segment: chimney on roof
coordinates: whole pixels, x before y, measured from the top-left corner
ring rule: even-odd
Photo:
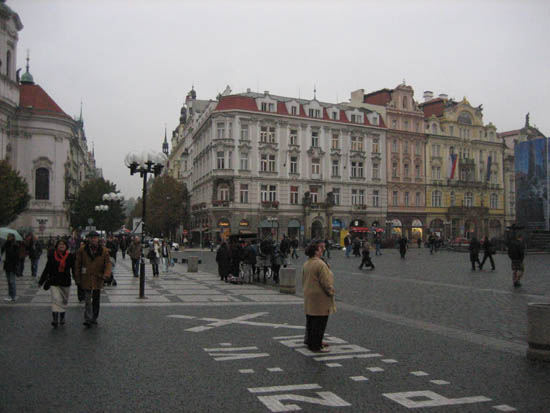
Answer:
[[[269,95],[269,91],[267,90],[265,90],[264,93],[264,95]]]
[[[247,93],[251,93],[251,89],[249,88],[247,88],[246,91]]]
[[[423,95],[424,101],[425,102],[429,101],[433,99],[433,92],[431,91],[424,91]]]
[[[448,99],[448,95],[444,93],[440,93],[442,94],[439,94],[439,98],[444,99]]]

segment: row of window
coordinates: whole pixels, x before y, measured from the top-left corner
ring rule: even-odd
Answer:
[[[416,142],[414,147],[415,151],[415,155],[420,156],[422,155],[422,143],[420,142]],[[399,142],[397,139],[393,139],[391,149],[392,149],[392,153],[398,153],[399,151]],[[407,141],[402,141],[402,149],[404,154],[409,154],[409,142]],[[412,143],[411,145],[411,151],[412,149]]]
[[[431,197],[431,207],[442,207],[442,192],[438,190],[432,192]],[[465,192],[464,197],[463,206],[469,207],[473,207],[475,204],[475,198],[473,192]],[[494,209],[498,209],[498,195],[493,192],[490,196],[490,208]],[[450,206],[456,206],[456,196],[454,192],[451,192],[450,197]]]
[[[276,104],[272,102],[260,102],[260,110],[263,112],[267,112],[276,113]],[[322,109],[312,108],[308,108],[308,117],[313,118],[322,119]],[[350,122],[360,124],[364,123],[364,119],[362,114],[356,113],[349,115]],[[340,115],[339,110],[331,110],[327,110],[328,117],[332,120],[340,120]],[[293,116],[299,116],[299,108],[295,105],[290,105],[290,114]],[[376,114],[372,114],[371,123],[378,126],[378,117]]]
[[[272,154],[260,154],[260,172],[277,172],[276,165],[276,155]],[[351,161],[350,177],[365,178],[365,167],[363,161]],[[218,169],[232,169],[232,152],[230,152],[227,161],[227,168],[226,167],[226,159],[224,151],[218,151],[216,167]],[[316,178],[321,178],[321,160],[318,158],[312,158],[311,163],[311,175]],[[244,152],[240,154],[239,165],[239,169],[245,171],[250,169],[249,154]],[[292,174],[299,174],[298,156],[290,156],[289,171]],[[339,177],[341,162],[337,159],[331,160],[331,173],[333,177]],[[380,168],[378,163],[372,163],[372,179],[380,179]]]
[[[468,138],[475,137],[471,128],[465,127],[458,127],[458,137],[463,138]],[[488,137],[492,140],[495,136],[493,131],[488,131],[480,129],[478,133],[478,138]],[[448,128],[448,136],[455,136],[455,128],[451,124]],[[438,126],[435,122],[431,126],[431,132],[436,135],[438,131]],[[440,127],[442,133],[446,132],[445,131],[445,127]],[[430,131],[430,128],[427,124],[426,130]]]
[[[273,184],[262,184],[260,187],[260,202],[274,202],[278,200],[277,193],[277,185]],[[351,189],[351,201],[352,205],[366,205],[366,190],[362,189]],[[239,191],[239,202],[245,204],[249,203],[249,184],[240,184]],[[308,189],[311,203],[316,203],[321,202],[319,186],[310,186]],[[299,194],[299,186],[294,186],[290,185],[290,205],[297,205],[300,203]],[[341,205],[341,193],[340,188],[332,188],[333,201],[335,205]],[[380,207],[380,195],[378,190],[372,190],[372,207]],[[218,199],[223,200],[229,200],[229,188],[223,187],[218,190]]]

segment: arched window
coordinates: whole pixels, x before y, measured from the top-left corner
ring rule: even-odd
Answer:
[[[437,133],[437,124],[433,123],[435,124],[432,124],[432,133]]]
[[[6,60],[6,75],[9,79],[10,76],[11,62],[11,51],[9,50],[7,51]]]
[[[405,96],[403,96],[402,104],[404,109],[407,109],[408,108],[408,104],[407,97]]]
[[[456,196],[454,192],[451,192],[450,195],[450,206],[455,206],[456,202]]]
[[[437,190],[432,192],[432,206],[435,207],[441,207],[441,201],[442,197],[441,193],[442,192]]]
[[[464,198],[464,205],[467,207],[472,207],[474,202],[474,198],[472,193],[470,192],[466,192]]]
[[[490,197],[490,208],[495,209],[499,208],[498,207],[498,195],[494,193],[492,193]]]
[[[49,200],[49,170],[45,168],[38,168],[35,173],[35,200]]]

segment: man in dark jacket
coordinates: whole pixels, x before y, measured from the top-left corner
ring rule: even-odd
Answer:
[[[401,258],[404,259],[405,259],[406,251],[407,253],[408,240],[405,236],[401,236],[398,242],[400,253]]]
[[[93,230],[89,235],[90,239],[89,242],[79,249],[76,254],[76,259],[74,271],[74,277],[76,284],[80,286],[85,292],[85,304],[84,325],[89,327],[97,323],[100,307],[100,295],[105,279],[109,279],[111,275],[111,262],[108,250],[99,244],[99,234]]]
[[[476,237],[473,237],[470,242],[469,249],[470,255],[470,259],[472,266],[472,271],[475,271],[475,263],[476,265],[476,262],[481,270],[481,263],[479,259],[480,245],[480,244]]]
[[[508,250],[508,255],[511,260],[511,265],[513,273],[513,285],[516,287],[522,286],[520,281],[523,275],[524,271],[524,266],[523,262],[525,254],[525,246],[523,242],[523,238],[521,233],[516,240],[511,241]]]
[[[27,237],[28,240],[25,245],[27,254],[29,257],[31,264],[31,271],[32,277],[36,278],[38,265],[43,249],[42,245],[35,235],[31,233]]]
[[[370,247],[369,243],[365,240],[362,251],[362,261],[360,265],[359,264],[359,269],[363,269],[363,265],[368,266],[370,266],[373,270],[375,267],[370,257]]]
[[[8,296],[4,300],[9,302],[13,302],[17,300],[16,289],[16,277],[20,262],[19,259],[20,245],[16,242],[14,234],[9,234],[6,242],[1,249],[1,254],[5,254],[3,267],[5,272],[8,284]]]
[[[299,243],[297,239],[295,238],[291,241],[291,245],[292,251],[291,258],[295,258],[298,259],[299,257],[297,253],[297,250],[299,246]]]
[[[231,256],[229,248],[226,242],[224,240],[217,251],[216,256],[216,261],[218,265],[218,271],[222,281],[228,282],[228,275],[231,269]]]
[[[482,270],[482,268],[487,259],[489,259],[492,267],[492,270],[495,270],[495,264],[492,256],[495,252],[495,250],[488,237],[486,235],[483,241],[483,248],[484,254],[479,269]]]

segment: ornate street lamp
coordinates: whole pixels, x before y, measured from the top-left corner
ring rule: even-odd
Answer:
[[[168,160],[165,154],[154,151],[144,152],[140,154],[132,153],[127,154],[125,158],[125,164],[130,170],[130,174],[133,175],[138,172],[143,179],[142,194],[142,217],[141,248],[140,271],[140,293],[139,298],[146,298],[144,294],[145,286],[145,259],[143,249],[144,248],[145,236],[146,198],[147,194],[147,175],[152,173],[156,177],[160,175]]]
[[[106,212],[109,210],[109,206],[105,205],[98,205],[94,207],[95,211],[99,213]],[[103,223],[104,225],[104,222]]]

